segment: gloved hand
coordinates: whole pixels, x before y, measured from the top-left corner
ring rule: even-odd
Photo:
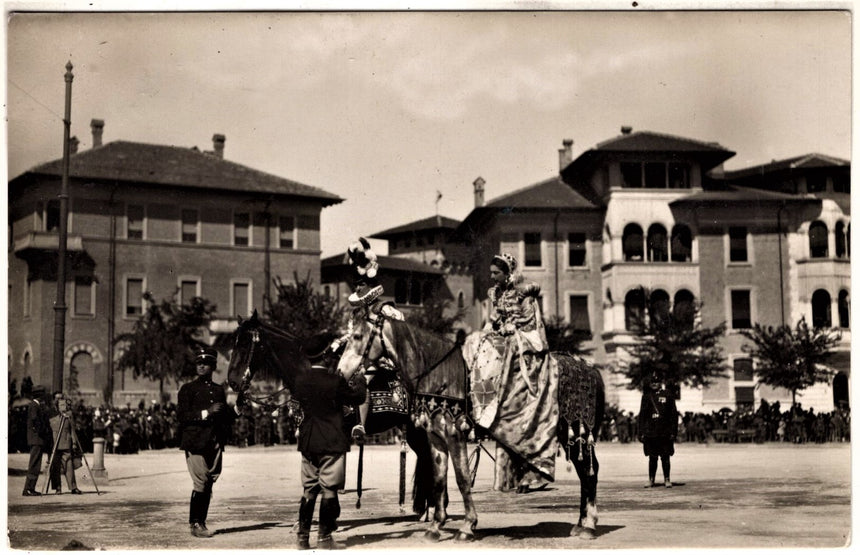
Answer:
[[[224,410],[224,403],[219,402],[215,402],[207,409],[210,416],[211,415],[216,415]]]

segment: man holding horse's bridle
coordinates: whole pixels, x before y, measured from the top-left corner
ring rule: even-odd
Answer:
[[[362,372],[355,372],[349,381],[335,372],[330,360],[332,337],[326,334],[313,337],[303,345],[303,353],[311,364],[311,370],[297,375],[293,396],[301,405],[304,417],[299,428],[298,448],[302,455],[301,473],[303,488],[303,495],[300,503],[297,545],[298,549],[310,549],[309,536],[317,497],[321,495],[319,522],[318,549],[335,549],[339,545],[332,539],[332,534],[337,528],[337,519],[341,513],[337,490],[344,488],[346,454],[350,449],[350,440],[344,428],[343,407],[364,402],[366,395],[366,383]]]
[[[217,351],[210,347],[202,347],[197,354],[195,360],[197,379],[183,385],[178,392],[177,413],[180,425],[181,441],[180,446],[185,452],[187,466],[193,482],[193,488],[190,502],[189,519],[191,534],[196,537],[209,538],[215,533],[207,528],[206,521],[214,483],[220,477],[224,447],[229,439],[233,422],[243,401],[240,394],[235,411],[227,406],[224,387],[211,381],[217,362]]]

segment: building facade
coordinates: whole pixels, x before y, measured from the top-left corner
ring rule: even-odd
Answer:
[[[726,321],[728,328],[723,343],[729,376],[706,389],[682,389],[678,410],[702,411],[755,406],[761,401],[791,401],[789,392],[756,386],[752,361],[742,352],[743,338],[739,331],[756,323],[794,326],[801,316],[816,325],[838,328],[843,339],[831,365],[837,372],[832,384],[812,386],[797,398],[804,406],[826,411],[847,400],[850,344],[850,162],[819,155],[810,155],[727,173],[721,165],[735,153],[715,143],[623,128],[621,134],[572,158],[573,141],[565,140],[559,152],[560,175],[484,203],[485,181],[475,180],[475,207],[450,238],[461,247],[448,249],[473,272],[476,305],[485,319],[488,312],[489,262],[494,253],[507,252],[517,257],[523,276],[541,285],[544,318],[560,318],[592,337],[582,345],[594,361],[604,367],[609,402],[629,411],[638,411],[639,393],[627,389],[623,377],[613,372],[628,356],[625,347],[635,341],[635,323],[648,305],[660,304],[670,310],[686,310],[694,303],[701,304],[701,324],[712,327]]]
[[[295,272],[320,280],[320,215],[323,208],[343,201],[335,194],[224,160],[224,135],[213,136],[213,151],[119,141],[101,145],[103,121],[93,120],[93,148],[70,156],[65,339],[64,389],[74,373],[78,395],[90,404],[148,402],[158,390],[158,384],[115,370],[118,353],[111,346],[118,335],[129,331],[146,309],[145,291],[158,300],[174,296],[181,304],[198,295],[217,305],[216,318],[205,336],[231,332],[239,316],[246,317],[256,308],[261,309],[275,277],[291,278]],[[62,159],[37,166],[9,182],[9,255],[8,364],[10,381],[30,376],[35,383],[51,386],[52,374],[54,303],[56,299],[59,211]],[[227,361],[220,360],[218,369],[223,372]]]

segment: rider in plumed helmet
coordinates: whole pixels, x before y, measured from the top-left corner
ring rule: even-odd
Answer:
[[[298,549],[310,549],[309,536],[317,496],[322,495],[319,513],[319,532],[317,548],[330,549],[338,547],[331,534],[337,529],[337,519],[340,513],[338,490],[344,487],[346,452],[350,450],[350,441],[344,429],[343,406],[361,403],[366,397],[365,379],[360,372],[354,374],[349,381],[332,370],[330,344],[333,337],[327,333],[310,338],[303,347],[303,353],[311,365],[311,371],[298,374],[292,395],[301,405],[304,417],[299,428],[298,450],[302,453],[301,473],[304,492],[300,503],[297,545]]]
[[[209,538],[215,533],[206,527],[206,522],[213,486],[221,474],[223,452],[230,435],[233,421],[239,412],[239,407],[244,401],[240,398],[232,409],[227,406],[225,389],[223,385],[212,382],[212,376],[217,364],[217,352],[213,347],[205,346],[198,349],[195,356],[196,379],[183,385],[178,392],[177,412],[181,433],[180,449],[184,450],[188,470],[193,482],[189,514],[191,533],[194,537]]]

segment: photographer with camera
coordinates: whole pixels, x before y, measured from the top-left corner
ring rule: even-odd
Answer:
[[[50,419],[50,426],[56,439],[54,450],[52,454],[49,473],[52,487],[57,494],[61,494],[61,476],[65,475],[68,486],[72,494],[82,494],[76,483],[75,469],[82,467],[81,456],[81,446],[77,444],[76,437],[72,429],[73,424],[71,418],[71,404],[69,399],[64,396],[62,392],[56,392],[54,396],[54,413]]]

